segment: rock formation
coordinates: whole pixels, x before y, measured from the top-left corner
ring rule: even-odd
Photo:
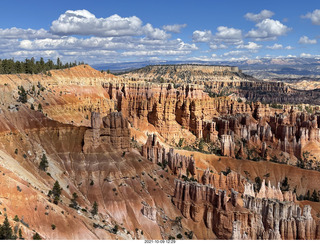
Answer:
[[[196,175],[195,161],[193,157],[187,157],[174,152],[174,149],[170,148],[169,151],[160,145],[159,141],[157,141],[157,135],[153,134],[154,135],[149,135],[146,144],[142,146],[142,156],[143,156],[154,163],[160,164],[164,166],[168,165],[173,172],[175,174],[188,176],[189,172],[192,176]]]
[[[130,131],[128,121],[122,116],[121,112],[113,112],[106,116],[101,119],[100,114],[95,112],[93,112],[91,116],[91,129],[86,130],[84,137],[84,144],[83,148],[84,152],[88,153],[90,151],[99,150],[103,149],[109,151],[115,150],[128,151],[130,147]],[[109,146],[112,145],[112,147]]]

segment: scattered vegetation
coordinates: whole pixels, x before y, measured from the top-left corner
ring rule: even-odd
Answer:
[[[17,236],[13,234],[13,231],[11,226],[8,220],[7,216],[5,216],[5,219],[2,225],[0,225],[0,240],[16,240],[17,238]]]
[[[52,191],[50,190],[48,194],[49,197],[53,196],[53,200],[54,200],[53,202],[57,205],[58,205],[58,201],[59,202],[62,189],[60,186],[59,182],[57,180],[54,184]]]
[[[19,89],[18,93],[19,97],[18,99],[18,102],[25,103],[27,103],[27,93],[23,86],[18,86],[18,91]]]
[[[94,216],[98,214],[98,205],[96,201],[95,201],[93,205],[93,207],[91,211],[91,214]]]
[[[270,103],[270,107],[277,109],[283,109],[283,105],[279,104],[273,104],[275,103],[271,104]]]
[[[288,183],[288,179],[286,176],[282,182],[281,180],[281,183],[280,187],[281,191],[289,191],[290,187],[290,185]]]
[[[262,181],[260,177],[256,177],[255,179],[254,190],[255,192],[259,192],[261,188],[262,184]]]
[[[225,171],[221,171],[221,173],[223,173],[226,177],[230,172],[231,174],[231,170],[230,167],[227,167]]]
[[[112,228],[112,233],[115,234],[117,234],[119,228],[118,225],[115,225],[113,229]]]
[[[47,158],[45,154],[43,154],[43,155],[40,162],[39,169],[43,171],[46,171],[48,167],[48,162]]]
[[[33,240],[42,240],[41,236],[36,232],[33,236]]]
[[[74,192],[72,196],[73,196],[71,200],[71,204],[69,204],[69,207],[73,208],[77,210],[79,209],[79,206],[77,200],[78,196],[77,193]]]
[[[16,214],[13,220],[17,222],[19,222],[20,221],[17,215]]]

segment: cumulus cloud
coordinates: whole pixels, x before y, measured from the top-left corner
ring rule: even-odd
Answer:
[[[310,38],[306,36],[302,36],[302,38],[301,36],[298,42],[300,44],[317,44],[317,40],[315,39],[308,39]]]
[[[235,50],[231,51],[230,51],[223,54],[223,56],[238,56],[242,55],[247,54],[247,51]]]
[[[61,14],[58,20],[54,20],[50,28],[51,33],[58,35],[74,35],[106,37],[129,36],[136,36],[145,35],[149,38],[154,39],[165,39],[171,36],[164,31],[158,28],[155,28],[149,23],[144,26],[142,22],[139,18],[135,16],[129,17],[122,17],[116,14],[106,18],[98,18],[93,14],[86,10],[69,10],[62,14]]]
[[[301,53],[300,56],[302,58],[313,58],[314,56],[314,55],[306,53]]]
[[[263,45],[256,44],[258,43],[250,42],[249,43],[245,45],[243,44],[237,46],[237,49],[244,49],[253,50],[257,50],[263,47],[261,46]]]
[[[247,13],[244,17],[248,20],[256,22],[259,22],[265,19],[271,18],[274,14],[272,11],[266,10],[262,10],[260,13],[256,14],[251,13]]]
[[[145,38],[129,37],[98,37],[82,38],[70,36],[66,36],[59,39],[50,39],[50,38],[35,40],[21,40],[17,46],[21,51],[21,55],[24,53],[36,53],[40,51],[46,52],[47,51],[57,52],[66,58],[70,57],[71,60],[77,59],[80,60],[85,60],[92,59],[91,63],[106,62],[101,58],[104,57],[108,60],[112,57],[118,60],[124,57],[129,57],[146,56],[150,57],[155,56],[162,56],[185,55],[190,53],[198,49],[197,45],[183,42],[181,39],[169,40],[150,39],[146,37]]]
[[[58,35],[82,35],[86,36],[90,35],[101,36],[124,36],[139,35],[141,34],[142,22],[139,18],[135,16],[123,18],[116,14],[111,16],[107,18],[98,18],[93,14],[86,10],[77,10],[75,11],[69,10],[62,14],[61,14],[58,20],[54,20],[50,28],[51,32]]]
[[[307,18],[311,20],[312,24],[316,25],[320,25],[320,9],[315,9],[311,14],[310,12],[305,15],[301,16],[303,18]]]
[[[231,28],[223,26],[218,26],[217,31],[214,36],[210,30],[206,30],[202,31],[198,30],[194,31],[193,34],[192,38],[193,42],[205,42],[214,45],[218,43],[224,42],[228,44],[238,44],[242,43],[242,31],[239,29]]]
[[[270,19],[266,19],[256,24],[256,27],[258,28],[250,30],[247,34],[246,37],[251,38],[257,41],[275,40],[280,36],[286,35],[291,29],[277,20]]]
[[[209,46],[210,46],[210,48],[214,50],[219,49],[227,49],[228,47],[226,45],[222,44],[217,44],[219,45],[211,43]]]
[[[283,49],[283,45],[282,44],[278,44],[276,43],[272,46],[268,46],[265,48],[274,50]]]
[[[176,33],[180,33],[182,28],[188,27],[187,26],[187,24],[176,24],[172,25],[164,25],[162,28],[166,31]]]
[[[151,39],[155,39],[162,40],[169,38],[170,38],[170,35],[165,32],[164,30],[160,30],[159,28],[153,28],[151,24],[148,23],[147,25],[143,27],[143,31],[146,36]]]
[[[0,39],[39,39],[51,37],[49,38],[58,38],[58,36],[56,36],[43,29],[36,30],[32,29],[24,29],[13,27],[14,28],[2,29],[0,27]]]
[[[242,40],[242,31],[239,29],[231,28],[223,26],[219,26],[217,29],[217,33],[215,34],[214,39],[217,41],[221,41],[225,42],[236,43]]]
[[[193,32],[192,38],[193,42],[210,42],[212,40],[213,36],[210,30],[205,30],[203,31],[197,30]]]

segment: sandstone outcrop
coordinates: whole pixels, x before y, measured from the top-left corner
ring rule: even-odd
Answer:
[[[317,238],[317,227],[315,222],[311,215],[311,210],[310,206],[305,206],[303,210],[292,201],[286,201],[276,200],[274,196],[273,199],[263,198],[246,195],[243,196],[243,206],[238,204],[238,193],[232,189],[232,194],[228,197],[226,191],[217,190],[210,186],[176,180],[175,185],[175,193],[172,201],[186,218],[190,218],[196,222],[204,221],[207,227],[213,231],[219,238],[226,239],[261,239],[265,240],[294,239],[308,240]]]
[[[165,167],[167,164],[174,174],[189,176],[188,175],[189,172],[192,176],[196,175],[195,161],[193,157],[187,157],[174,152],[173,147],[168,150],[160,145],[159,141],[157,139],[157,135],[153,134],[154,135],[149,135],[146,144],[142,146],[142,156],[143,156],[154,163],[162,165]]]
[[[128,151],[130,147],[130,132],[129,125],[127,119],[122,116],[121,112],[113,112],[106,116],[101,119],[100,113],[93,112],[91,116],[91,129],[86,130],[84,137],[84,142],[83,151],[87,153],[91,151],[97,150],[101,150],[111,151],[115,150]]]

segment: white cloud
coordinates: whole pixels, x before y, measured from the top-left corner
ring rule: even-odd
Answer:
[[[256,14],[251,13],[247,13],[244,17],[248,20],[256,22],[259,22],[265,19],[271,18],[274,14],[272,11],[266,10],[262,10],[260,13]]]
[[[145,35],[149,38],[154,39],[165,39],[171,36],[164,31],[158,28],[155,28],[149,23],[144,26],[143,27],[142,22],[137,16],[127,17],[122,17],[116,14],[106,18],[98,18],[87,10],[77,10],[75,11],[69,10],[62,14],[61,14],[58,20],[53,21],[50,30],[53,34],[62,35],[74,35],[106,37],[129,36],[138,36]]]
[[[282,44],[278,44],[276,43],[272,46],[268,46],[265,48],[274,50],[283,49],[283,45]]]
[[[226,45],[222,44],[214,44],[212,43],[208,46],[210,46],[210,48],[214,50],[219,49],[227,49],[228,47]]]
[[[172,25],[164,25],[163,28],[165,31],[176,33],[180,33],[182,28],[188,27],[187,26],[187,24],[176,24]]]
[[[320,25],[320,9],[315,9],[311,14],[310,12],[303,16],[300,17],[304,18],[309,18],[311,20],[312,24],[316,25]]]
[[[161,30],[157,28],[153,28],[151,24],[147,23],[146,26],[143,27],[144,32],[148,38],[152,39],[163,40],[171,37],[169,36],[171,35],[167,34],[164,30]]]
[[[266,19],[256,24],[257,29],[253,29],[249,31],[246,37],[251,38],[257,41],[275,40],[278,36],[282,36],[287,34],[291,29],[277,20],[270,19]]]
[[[214,36],[210,30],[206,30],[202,31],[198,30],[194,31],[192,36],[193,42],[205,42],[210,43],[213,45],[223,42],[230,44],[241,44],[242,42],[242,31],[239,29],[231,28],[223,26],[218,26],[217,31]]]
[[[314,57],[314,55],[306,53],[301,53],[300,56],[302,58],[310,58]]]
[[[310,39],[306,36],[302,36],[302,38],[301,36],[298,42],[300,44],[317,44],[317,40],[315,39]]]
[[[14,28],[2,29],[0,27],[0,39],[36,39],[49,38],[47,37],[54,38],[58,38],[58,36],[53,35],[47,31],[43,29],[36,30],[32,29],[24,29],[13,27]]]
[[[140,35],[142,27],[142,22],[139,18],[135,16],[123,18],[116,14],[111,16],[107,18],[97,18],[87,10],[77,10],[75,11],[69,10],[62,14],[61,14],[58,20],[53,21],[50,29],[52,33],[60,35],[81,35],[88,36],[86,35],[105,36],[129,36]]]
[[[274,50],[284,49],[288,50],[292,50],[295,48],[291,46],[287,46],[285,47],[281,44],[279,44],[275,43],[275,44],[271,46],[268,46],[265,48],[269,49]]]
[[[230,51],[223,54],[223,56],[238,56],[242,55],[247,54],[247,51],[235,50],[231,51]]]
[[[262,48],[262,45],[258,45],[258,44],[253,42],[250,42],[246,45],[242,44],[237,46],[236,48],[238,49],[242,49],[255,50]]]
[[[123,52],[122,55],[125,56],[168,56],[181,55],[185,55],[190,53],[190,51],[186,51],[172,50],[154,50],[150,51],[146,50],[147,51],[133,51]]]
[[[214,38],[216,41],[220,41],[232,43],[236,43],[242,40],[242,31],[239,29],[231,28],[223,26],[219,26],[217,29],[218,32],[215,34]]]
[[[210,30],[206,30],[202,31],[197,30],[193,32],[192,38],[193,42],[210,42],[212,40],[213,36]]]
[[[66,58],[70,58],[71,61],[76,59],[79,60],[91,60],[91,63],[104,62],[103,57],[107,60],[112,57],[116,60],[120,60],[124,57],[137,57],[158,56],[186,55],[199,48],[194,43],[190,44],[184,42],[180,39],[170,40],[163,40],[146,38],[128,37],[100,37],[80,38],[67,36],[59,39],[50,39],[50,38],[35,40],[23,40],[17,43],[16,42],[16,47],[20,49],[21,53],[33,53],[52,51],[57,52]]]

